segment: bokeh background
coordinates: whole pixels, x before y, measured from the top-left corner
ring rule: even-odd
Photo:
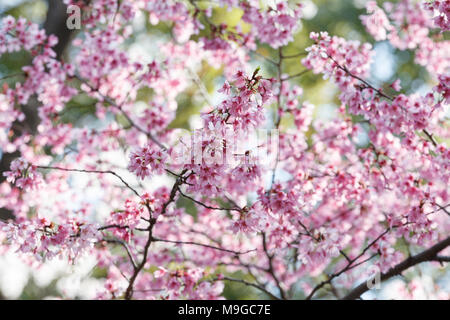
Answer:
[[[378,87],[383,87],[388,93],[390,83],[399,78],[405,93],[417,92],[423,93],[429,90],[435,84],[424,68],[414,63],[414,54],[409,51],[400,51],[392,47],[387,41],[375,43],[360,22],[359,16],[365,13],[366,0],[304,0],[304,18],[294,40],[284,51],[285,55],[296,54],[302,51],[311,44],[308,36],[311,31],[327,31],[331,34],[350,39],[374,43],[375,60],[372,66],[370,82]],[[37,270],[29,268],[11,253],[0,256],[0,298],[19,299],[40,299],[63,295],[70,298],[92,298],[98,287],[102,286],[104,274],[102,270],[95,267],[95,261],[87,256],[74,266],[58,260],[47,262]],[[0,18],[6,15],[17,17],[22,16],[56,33],[62,32],[61,23],[54,14],[58,9],[57,0],[0,0]],[[332,118],[339,104],[337,88],[333,83],[311,73],[305,75],[294,80],[304,89],[304,95],[299,99],[316,104],[315,116],[327,119]],[[134,33],[127,43],[128,49],[131,55],[147,55],[151,57],[157,53],[157,43],[169,38],[171,30],[169,25],[162,23],[155,26],[151,25],[147,16],[141,13],[134,21]],[[177,98],[178,105],[177,117],[170,126],[189,129],[205,102],[201,96],[197,85],[194,83]],[[64,111],[63,120],[79,126],[95,121],[95,101],[82,96],[71,100]],[[29,64],[31,56],[25,52],[10,54],[5,54],[0,57],[0,87],[5,82],[11,85],[20,80],[20,76],[1,79],[6,75],[20,74],[22,66]],[[197,72],[198,78],[203,84],[213,102],[217,101],[218,97],[215,93],[223,82],[222,70],[212,67],[205,63]],[[236,284],[226,284],[225,297],[233,299],[252,299],[265,298],[251,288]],[[212,20],[216,23],[224,22],[230,25],[239,23],[242,12],[235,10],[230,11],[220,8],[214,8]],[[380,298],[394,298],[397,290],[403,288],[400,279],[392,281],[374,294]],[[257,55],[253,55],[251,61],[255,68],[259,66],[264,76],[271,77],[276,75],[275,67]],[[425,266],[419,266],[421,290],[417,298],[427,298],[427,287],[433,283]],[[69,42],[61,44],[59,54],[64,61],[71,61],[77,51],[70,46],[70,39],[77,34],[63,35]],[[300,58],[286,60],[283,71],[287,74],[295,74],[305,69],[301,64]],[[277,59],[277,52],[267,46],[261,45],[257,51],[262,55]],[[450,276],[449,272],[440,279],[450,292]],[[148,101],[149,92],[142,91],[139,98],[143,101]],[[188,202],[178,204],[187,206]],[[7,169],[0,166],[0,171]]]

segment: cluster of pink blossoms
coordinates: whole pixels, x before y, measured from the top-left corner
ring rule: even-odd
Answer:
[[[63,2],[78,5],[83,11],[82,29],[71,43],[69,61],[60,61],[53,50],[58,40],[22,18],[5,17],[0,23],[0,56],[27,50],[32,58],[13,87],[4,86],[0,94],[0,150],[21,154],[4,174],[8,180],[0,183],[0,206],[15,215],[15,220],[0,222],[1,251],[12,250],[32,266],[60,256],[74,263],[88,253],[107,274],[96,297],[103,299],[221,299],[225,283],[242,272],[252,274],[252,288],[274,298],[288,299],[296,297],[317,298],[319,291],[329,298],[333,292],[341,298],[369,277],[368,266],[385,273],[408,257],[402,247],[416,253],[448,240],[449,218],[450,151],[445,142],[449,136],[446,106],[449,102],[449,44],[442,33],[448,30],[448,2],[434,1],[423,4],[410,0],[384,4],[382,9],[372,0],[360,20],[377,42],[387,40],[398,50],[414,50],[415,62],[426,69],[434,83],[421,94],[405,91],[397,78],[377,87],[369,79],[375,52],[372,45],[319,32],[310,33],[312,42],[301,62],[305,67],[337,84],[339,104],[332,120],[317,118],[315,105],[304,100],[303,89],[296,80],[302,74],[284,75],[285,59],[299,63],[303,53],[286,54],[297,32],[303,9],[291,1],[222,0],[213,2],[150,0],[122,1],[114,0],[85,1],[67,0]],[[169,37],[160,38],[151,50],[140,48],[149,33],[133,22],[140,17],[148,17],[150,24],[172,29]],[[94,100],[95,112],[70,124],[63,119],[71,100],[82,101],[88,96]],[[190,136],[183,136],[178,122],[187,93],[195,90],[192,101],[201,113],[185,121],[194,130]],[[231,26],[214,19],[216,5],[242,11],[242,23]],[[271,142],[248,143],[257,131],[264,128],[277,129],[278,147],[271,149]],[[28,119],[20,107],[35,102],[39,120],[35,133],[24,125]],[[205,66],[221,73],[219,90],[213,98],[204,76]],[[260,162],[258,151],[265,149],[274,160],[267,164]],[[450,298],[437,282],[434,287],[436,298]],[[255,70],[251,57],[260,57],[265,63]]]
[[[324,33],[318,35],[313,33],[311,37],[317,43],[309,48],[309,54],[302,62],[316,73],[323,73],[325,77],[332,77],[342,92],[340,96],[342,102],[346,104],[352,113],[364,116],[380,129],[384,128],[395,133],[409,135],[413,134],[413,130],[424,129],[433,121],[433,117],[441,116],[438,110],[442,108],[441,104],[435,102],[432,92],[424,96],[400,94],[394,98],[387,95],[380,89],[374,87],[364,80],[368,75],[373,53],[369,44],[361,45],[357,42],[350,41],[337,37],[331,37]],[[391,86],[394,89],[400,89],[395,81]]]
[[[131,200],[127,199],[125,202],[125,206],[124,210],[115,211],[111,213],[109,220],[107,222],[111,225],[113,225],[113,234],[119,238],[125,241],[129,241],[131,236],[130,232],[137,226],[138,226],[141,220],[140,219],[144,212],[144,208],[142,206],[135,203]]]
[[[422,3],[411,0],[402,0],[396,3],[386,2],[383,4],[384,10],[377,6],[376,1],[369,1],[367,4],[367,11],[368,15],[362,15],[361,19],[368,31],[377,41],[388,40],[395,47],[401,50],[416,50],[416,62],[421,65],[427,68],[431,74],[442,74],[448,71],[449,65],[449,52],[448,48],[449,44],[449,40],[434,41],[431,32],[434,26],[432,18],[434,10],[438,10],[440,13],[434,20],[439,28],[445,20],[445,11],[448,15],[449,6],[447,1],[435,1],[432,3]],[[442,30],[446,31],[445,26]]]
[[[43,181],[42,176],[36,169],[35,165],[30,165],[24,158],[19,158],[12,161],[10,171],[2,173],[6,176],[8,182],[13,183],[18,187],[25,190],[33,189],[38,188]]]
[[[433,19],[435,24],[444,31],[446,31],[450,30],[450,4],[448,1],[444,0],[433,0],[425,3],[425,8],[429,10],[433,15]]]
[[[130,158],[130,162],[128,168],[130,171],[135,173],[138,178],[144,179],[152,173],[154,172],[158,174],[164,173],[164,166],[168,155],[160,150],[155,150],[151,147],[147,146],[139,149],[131,153]]]
[[[51,122],[63,108],[66,103],[76,94],[77,90],[66,84],[66,80],[71,76],[70,71],[72,67],[70,64],[64,64],[55,59],[56,54],[52,49],[58,42],[58,38],[52,35],[47,36],[43,30],[39,29],[38,25],[29,22],[22,18],[16,19],[8,15],[0,21],[1,34],[0,39],[0,54],[17,52],[21,50],[26,50],[31,52],[33,59],[31,65],[22,67],[24,82],[16,82],[15,88],[9,88],[6,84],[3,88],[1,108],[2,119],[0,128],[6,132],[12,129],[16,131],[24,131],[12,125],[16,121],[23,121],[24,117],[17,105],[28,103],[32,95],[36,94],[39,102],[43,106],[38,110],[41,123],[37,129],[40,134],[47,137],[58,135],[63,139],[64,130],[71,126],[64,124],[58,124],[60,130],[51,132],[52,126]],[[2,140],[1,146],[10,152],[23,147],[24,141],[30,140],[25,131],[18,136],[13,134],[14,139],[7,141]],[[42,142],[44,146],[48,140],[44,138]]]
[[[45,44],[47,37],[44,30],[40,29],[37,24],[31,23],[24,18],[15,19],[13,16],[8,16],[2,19],[0,27],[0,54],[15,52],[19,51],[22,47],[26,50],[37,50],[34,48]],[[57,41],[57,37],[51,36],[49,46],[53,42]]]
[[[13,247],[19,252],[30,255],[38,261],[50,260],[56,257],[64,257],[71,261],[75,261],[77,257],[92,250],[99,237],[99,233],[94,225],[80,222],[76,219],[69,219],[63,224],[58,225],[43,218],[37,218],[27,221],[21,221],[20,226],[11,224],[2,227],[2,231],[6,233],[8,240],[13,243]]]
[[[402,50],[409,49],[414,49],[426,39],[429,33],[429,28],[432,27],[432,21],[420,4],[411,0],[402,0],[396,4],[387,2],[383,4],[384,10],[378,7],[375,1],[369,1],[367,5],[367,12],[371,15],[362,16],[361,18],[363,23],[374,37],[378,41],[387,39],[396,47]],[[408,17],[408,23],[404,23],[405,17]],[[390,13],[386,15],[385,11]]]
[[[285,2],[278,2],[275,8],[269,7],[265,10],[261,10],[258,1],[244,1],[241,5],[244,11],[243,20],[253,26],[252,32],[257,39],[262,42],[267,43],[274,48],[278,48],[285,45],[293,40],[293,35],[298,27],[300,18],[302,17],[302,11],[300,3],[293,9],[289,8],[289,5]]]
[[[196,130],[191,141],[181,142],[180,146],[188,146],[188,148],[181,148],[182,153],[179,157],[185,170],[190,170],[197,173],[188,177],[189,186],[187,190],[191,192],[211,196],[219,194],[225,189],[235,192],[239,190],[255,190],[256,184],[261,175],[261,169],[253,159],[248,149],[238,155],[236,149],[241,144],[245,144],[245,140],[251,132],[263,124],[265,118],[263,105],[267,103],[272,98],[271,80],[264,79],[255,71],[252,76],[248,76],[242,71],[238,71],[234,76],[232,84],[225,82],[219,92],[226,95],[226,99],[213,109],[202,114],[204,125],[203,130]]]

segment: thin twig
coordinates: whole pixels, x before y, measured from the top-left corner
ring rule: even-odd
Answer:
[[[304,70],[296,74],[291,75],[281,79],[280,81],[284,82],[285,81],[290,80],[294,78],[299,77],[309,72],[310,70],[308,69],[306,70]]]
[[[384,281],[390,278],[400,274],[404,271],[411,267],[423,262],[430,261],[439,261],[438,253],[450,245],[450,237],[449,237],[439,242],[430,248],[415,256],[409,257],[400,263],[393,267],[387,272],[380,275],[380,281]],[[348,293],[343,299],[346,300],[352,300],[357,299],[364,293],[369,290],[370,290],[367,284],[367,280],[355,288]]]
[[[263,249],[266,256],[267,257],[269,266],[267,271],[271,276],[274,280],[278,289],[279,289],[281,298],[286,301],[286,296],[283,289],[282,289],[280,280],[278,278],[275,273],[275,271],[273,265],[273,255],[269,254],[267,246],[266,237],[265,233],[263,231],[262,234]]]
[[[132,265],[134,270],[138,267],[137,266],[134,259],[128,246],[125,242],[118,239],[104,239],[101,241],[104,241],[108,243],[116,243],[121,245],[126,251],[130,261]]]
[[[109,170],[94,170],[76,169],[72,169],[59,167],[51,166],[36,166],[37,168],[44,169],[57,170],[71,172],[90,173],[105,174],[109,174],[113,175],[119,179],[124,185],[139,197],[141,198],[140,194],[132,187],[119,175],[113,171]]]
[[[85,84],[92,90],[98,93],[102,98],[105,101],[112,106],[119,110],[124,117],[125,117],[132,127],[136,128],[139,131],[143,133],[152,141],[162,149],[167,151],[167,147],[160,142],[148,131],[144,129],[134,122],[130,117],[122,108],[123,107],[119,105],[114,101],[110,98],[101,94],[98,90],[93,87],[84,79],[78,75],[75,75],[75,77]]]
[[[163,242],[176,244],[183,245],[191,245],[202,246],[208,248],[225,252],[231,253],[235,255],[241,255],[256,251],[256,249],[253,249],[241,252],[223,248],[211,245],[199,243],[191,241],[181,241],[171,240],[156,238],[151,239],[156,242]]]
[[[178,193],[179,191],[180,195],[190,200],[199,205],[211,210],[215,210],[232,211],[236,211],[240,212],[243,210],[239,208],[231,208],[217,207],[213,207],[205,204],[184,193],[179,189],[178,188]]]

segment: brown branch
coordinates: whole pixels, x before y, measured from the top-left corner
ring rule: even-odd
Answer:
[[[252,51],[250,52],[257,56],[262,58],[268,62],[276,66],[278,65],[278,62],[277,62],[266,56],[256,51]]]
[[[282,79],[282,64],[283,60],[282,47],[280,47],[278,51],[278,54],[279,58],[277,64],[276,63],[277,69],[277,77],[279,85],[279,91],[276,98],[277,102],[276,120],[274,124],[276,130],[277,129],[278,131],[281,121],[281,108],[282,110],[281,101],[281,89],[283,80]],[[272,173],[271,184],[269,189],[269,193],[272,189],[275,181],[276,176],[276,172],[279,162],[280,158],[279,149],[277,153],[277,154],[274,167],[272,169]]]
[[[274,280],[278,289],[279,289],[281,298],[285,301],[287,299],[284,291],[281,286],[281,284],[278,278],[275,274],[275,272],[273,266],[273,255],[269,254],[267,246],[266,237],[265,233],[263,232],[262,231],[262,235],[263,249],[265,254],[268,260],[269,266],[267,270],[267,271],[271,276]]]
[[[139,197],[141,198],[140,194],[123,179],[123,178],[113,171],[109,170],[103,171],[105,170],[95,170],[75,169],[71,169],[59,167],[49,166],[35,166],[38,168],[43,169],[47,169],[64,171],[73,172],[88,173],[109,174],[113,175],[119,179],[124,185]]]
[[[136,270],[137,266],[134,259],[128,246],[125,242],[118,239],[104,239],[101,241],[104,241],[108,243],[112,243],[119,244],[124,248],[127,254],[132,265],[134,270]]]
[[[46,20],[44,24],[44,28],[47,35],[53,34],[58,37],[58,42],[53,49],[59,59],[63,54],[70,41],[74,31],[67,28],[66,24],[67,16],[67,7],[62,0],[48,0],[48,8]]]
[[[210,280],[213,281],[229,281],[241,283],[245,285],[254,287],[263,292],[273,299],[274,300],[280,300],[279,298],[274,295],[264,287],[254,283],[246,281],[246,280],[239,279],[227,277],[220,277],[222,278],[217,278]]]
[[[25,73],[21,72],[19,73],[15,73],[6,75],[2,77],[0,77],[0,81],[6,80],[6,79],[19,76],[25,76]]]
[[[348,70],[345,66],[341,66],[332,56],[328,55],[329,58],[335,63],[336,67],[342,70],[347,74],[353,78],[358,80],[368,87],[375,91],[378,95],[387,99],[392,102],[393,100],[394,102],[394,98],[387,95],[380,90],[380,89],[376,88],[365,80],[355,75]],[[430,140],[434,147],[437,147],[437,143],[432,134],[430,133],[425,129],[421,130],[427,137]]]
[[[432,143],[434,147],[438,147],[436,146],[438,145],[432,134],[430,133],[425,129],[422,130],[424,133]]]
[[[152,217],[152,212],[149,206],[147,206],[150,213],[149,225],[148,230],[148,237],[144,247],[142,260],[141,261],[134,270],[133,274],[130,279],[128,286],[125,292],[124,298],[127,300],[131,299],[133,295],[134,284],[138,275],[144,267],[147,261],[148,254],[150,246],[154,239],[153,234],[153,229],[156,223],[156,219]],[[161,211],[161,215],[165,214],[168,207],[171,203],[175,201],[175,198],[180,185],[182,185],[185,178],[183,176],[187,170],[183,170],[182,172],[176,180],[172,188],[169,198],[163,206]]]
[[[440,209],[437,211],[441,210],[445,212],[446,214],[450,216],[450,211],[447,210],[446,207],[450,206],[450,204],[443,206],[439,205],[438,203],[434,202],[433,204],[439,207]]]
[[[278,51],[279,57],[279,59],[277,65],[277,78],[280,86],[279,91],[277,95],[277,119],[275,125],[276,129],[278,129],[281,121],[281,114],[280,114],[282,106],[281,105],[281,95],[282,77],[282,64],[283,60],[282,55],[282,47],[280,47]]]
[[[119,225],[105,225],[107,226],[103,226],[96,229],[99,231],[101,231],[109,229],[115,229],[113,228],[120,229],[130,229],[130,227],[126,225],[125,226]]]
[[[194,202],[195,203],[208,209],[215,210],[234,211],[242,212],[241,211],[243,210],[240,208],[231,208],[217,207],[213,207],[205,204],[197,200],[192,197],[187,195],[184,193],[179,189],[178,188],[178,193],[179,191],[180,195]]]
[[[402,273],[404,271],[411,267],[423,262],[430,261],[439,261],[439,256],[437,256],[438,253],[450,245],[450,236],[430,248],[417,255],[409,257],[386,272],[381,274],[380,281],[384,281]],[[370,290],[367,285],[367,281],[361,284],[349,292],[343,299],[346,300],[352,300],[357,299],[364,293]]]
[[[132,277],[130,278],[128,286],[126,290],[124,298],[129,301],[132,298],[133,292],[134,283],[141,270],[142,270],[145,265],[147,261],[147,259],[149,248],[152,242],[152,235],[153,227],[157,220],[153,219],[152,220],[151,224],[150,222],[149,231],[148,229],[149,234],[147,240],[147,241],[144,247],[143,256],[141,261],[134,270]]]
[[[348,262],[346,266],[344,267],[339,271],[329,276],[327,280],[323,281],[316,286],[306,298],[306,300],[310,300],[318,290],[328,284],[331,284],[332,280],[337,277],[349,270],[355,267],[354,263],[361,257],[380,239],[387,233],[392,229],[388,228],[376,238],[367,245],[362,251],[359,255],[349,261]],[[359,265],[368,261],[373,257],[369,257],[371,258],[364,260],[362,263],[356,264]]]
[[[280,81],[283,82],[294,78],[299,77],[309,72],[310,70],[308,69],[306,70],[304,70],[296,74],[291,75],[281,79]]]
[[[67,29],[66,24],[66,20],[67,16],[66,11],[66,6],[62,0],[48,0],[48,8],[45,21],[43,25],[46,35],[55,34],[58,38],[58,43],[53,49],[56,54],[59,60],[68,45],[71,37],[71,30]],[[25,115],[25,119],[22,123],[26,126],[30,135],[34,135],[40,122],[38,111],[39,103],[34,94],[28,103],[20,106],[22,111]],[[9,153],[4,151],[0,158],[0,183],[4,181],[5,179],[2,172],[9,171],[11,162],[20,155],[20,151],[16,151]],[[0,208],[0,220],[4,220],[15,219],[13,211],[5,208]],[[14,130],[14,137],[18,137],[23,134],[17,130]],[[18,123],[17,119],[14,123]]]
[[[290,55],[282,55],[282,58],[285,59],[290,59],[299,57],[304,56],[308,54],[308,52],[301,52],[296,54]]]
[[[167,151],[167,147],[157,140],[151,133],[140,126],[133,121],[130,117],[122,108],[123,107],[119,105],[114,101],[110,98],[101,94],[98,90],[89,84],[87,80],[84,79],[78,75],[75,75],[75,78],[87,85],[90,89],[98,93],[102,98],[105,101],[113,107],[114,107],[119,110],[124,117],[125,117],[132,127],[143,133],[152,141],[162,149]]]
[[[191,245],[202,246],[208,248],[225,252],[231,253],[235,255],[241,255],[256,251],[256,249],[253,249],[241,252],[227,249],[211,245],[199,243],[191,241],[180,241],[155,238],[151,239],[156,242],[162,242],[178,244],[183,245]]]
[[[395,99],[383,93],[380,89],[376,88],[365,80],[358,76],[357,76],[348,70],[347,67],[340,65],[332,56],[328,55],[329,58],[335,63],[336,67],[342,70],[348,75],[353,78],[358,80],[364,84],[369,88],[370,88],[378,93],[377,94],[391,101],[392,101]]]

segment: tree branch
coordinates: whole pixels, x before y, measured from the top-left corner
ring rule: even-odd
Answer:
[[[190,200],[199,205],[211,210],[217,210],[232,211],[236,211],[241,212],[242,210],[243,209],[237,208],[231,208],[217,207],[213,207],[205,204],[197,200],[192,197],[185,194],[179,189],[178,188],[178,193],[179,191],[180,195]]]
[[[241,283],[245,285],[254,287],[263,292],[269,296],[274,300],[280,300],[279,298],[274,295],[265,288],[261,286],[251,282],[249,282],[245,280],[227,277],[223,277],[219,278],[216,278],[211,281],[229,281]]]
[[[164,145],[154,137],[151,133],[140,126],[133,121],[130,117],[122,108],[123,107],[117,104],[117,103],[107,96],[102,95],[98,90],[89,84],[87,80],[84,79],[78,75],[75,75],[75,79],[76,78],[80,81],[85,84],[92,90],[98,93],[104,101],[105,101],[113,107],[119,110],[124,117],[125,117],[132,127],[136,128],[139,131],[143,133],[152,141],[159,147],[164,150],[167,150],[167,147]]]
[[[398,264],[385,273],[382,273],[380,277],[380,281],[384,281],[402,273],[404,271],[411,267],[423,262],[430,261],[440,261],[437,255],[438,253],[450,245],[450,236],[430,248],[417,255],[408,258],[402,262]],[[348,300],[358,299],[362,294],[370,290],[367,285],[367,280],[349,292],[343,299]]]
[[[162,242],[178,244],[183,245],[191,245],[202,246],[208,248],[225,252],[231,253],[235,255],[240,255],[245,254],[256,251],[256,249],[253,249],[241,252],[227,249],[219,247],[206,244],[199,243],[191,241],[180,241],[155,238],[151,239],[156,242]]]
[[[105,239],[101,240],[104,241],[108,243],[113,243],[121,245],[125,250],[133,267],[133,268],[135,271],[137,267],[134,259],[128,246],[125,242],[118,239]]]
[[[141,198],[140,194],[123,179],[123,178],[113,171],[109,170],[103,171],[105,170],[95,170],[75,169],[71,169],[59,167],[47,166],[36,166],[37,168],[44,169],[50,169],[64,171],[72,172],[91,173],[105,174],[109,174],[113,175],[119,179],[123,184],[140,198]]]
[[[142,260],[141,261],[134,270],[133,274],[130,279],[129,283],[124,296],[125,300],[129,300],[133,297],[134,284],[139,274],[144,267],[147,261],[148,254],[150,246],[154,239],[153,234],[153,229],[156,223],[156,219],[152,217],[152,213],[149,206],[147,206],[150,214],[149,224],[148,231],[148,237],[144,247]],[[184,175],[187,170],[183,170],[182,172],[176,180],[172,188],[169,198],[163,206],[161,210],[161,215],[165,214],[168,207],[171,203],[175,201],[175,198],[180,185],[182,184],[185,179]]]
[[[275,272],[273,266],[273,255],[269,254],[267,246],[266,237],[265,233],[263,232],[262,234],[263,248],[268,260],[269,266],[267,271],[271,276],[274,280],[278,289],[279,289],[281,298],[286,301],[286,296],[284,291],[281,286],[281,284],[278,278],[275,274]]]

